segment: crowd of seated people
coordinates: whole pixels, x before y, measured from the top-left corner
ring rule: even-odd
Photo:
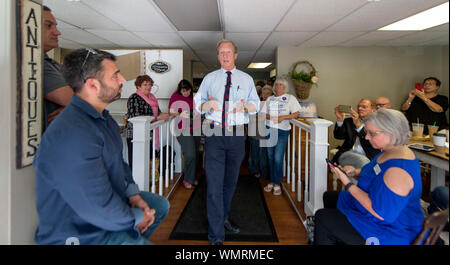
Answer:
[[[438,234],[444,229],[448,230],[448,186],[438,187],[432,192],[430,206],[428,210],[429,217],[425,221],[420,202],[422,194],[421,171],[420,164],[416,157],[406,144],[409,139],[411,124],[418,121],[427,125],[437,125],[441,129],[448,129],[448,123],[445,114],[448,108],[448,97],[436,94],[441,84],[437,77],[424,78],[423,84],[410,92],[406,101],[401,107],[402,112],[394,110],[388,97],[380,96],[373,102],[369,99],[362,99],[358,105],[358,111],[350,109],[348,118],[344,119],[339,107],[335,107],[336,122],[334,130],[334,138],[344,140],[330,167],[331,171],[340,179],[344,187],[344,191],[326,191],[323,196],[324,208],[315,213],[314,243],[319,245],[326,244],[429,244],[442,243]]]
[[[369,242],[377,244],[411,244],[421,230],[424,217],[420,202],[422,187],[420,171],[420,164],[414,153],[406,144],[409,140],[409,128],[407,119],[400,111],[389,109],[381,109],[368,115],[365,119],[365,137],[374,148],[382,151],[374,157],[363,168],[355,168],[351,166],[343,166],[331,165],[331,169],[338,177],[346,188],[342,191],[329,191],[324,194],[324,208],[316,212],[315,217],[314,240],[316,244],[365,244]],[[359,178],[356,186],[349,177]]]

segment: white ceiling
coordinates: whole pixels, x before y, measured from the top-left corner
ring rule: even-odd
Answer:
[[[266,61],[275,62],[275,49],[279,46],[295,46],[304,47],[337,46],[347,47],[362,46],[394,46],[449,45],[449,23],[422,31],[379,32],[377,29],[414,14],[446,2],[449,0],[79,0],[44,0],[43,4],[51,8],[58,22],[58,28],[61,32],[60,46],[69,49],[86,47],[103,48],[183,48],[185,60],[199,61],[208,68],[217,67],[216,44],[221,38],[232,39],[238,46],[238,67],[244,68],[252,61]]]

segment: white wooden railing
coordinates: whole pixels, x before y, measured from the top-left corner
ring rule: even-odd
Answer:
[[[174,156],[175,142],[176,140],[171,129],[174,123],[174,117],[172,117],[167,121],[158,121],[151,123],[154,119],[154,117],[148,116],[137,116],[128,120],[133,124],[133,138],[132,142],[133,146],[133,160],[132,171],[133,177],[140,190],[149,191],[150,187],[150,175],[152,180],[151,188],[151,192],[156,193],[156,181],[159,181],[158,190],[158,194],[163,196],[163,187],[168,189],[169,181],[173,181],[174,165],[175,161]],[[155,150],[160,149],[160,154],[159,165],[155,164],[156,159],[152,159],[151,172],[150,171],[150,144],[152,144],[152,157],[155,158]],[[155,146],[155,141],[152,141],[150,136],[151,134],[155,135],[155,130],[159,130],[159,148]],[[160,175],[158,179],[155,177],[156,173],[156,168],[159,168]],[[165,171],[164,173],[163,160],[166,160]],[[165,148],[166,152],[163,152],[163,148]],[[169,147],[171,148],[169,153]]]
[[[330,121],[322,119],[308,119],[307,123],[297,120],[291,120],[292,127],[290,140],[288,142],[284,161],[283,174],[287,177],[286,186],[283,183],[283,188],[291,201],[301,221],[305,226],[305,221],[300,213],[301,209],[293,201],[303,202],[305,216],[312,216],[319,209],[323,208],[323,202],[322,198],[323,194],[327,189],[327,165],[325,160],[328,156],[328,127],[334,124]],[[304,157],[302,157],[302,135],[305,135]],[[302,185],[302,160],[304,163],[304,188]],[[296,154],[296,141],[298,146],[297,147],[298,152]],[[293,138],[298,136],[298,142]],[[294,196],[286,191],[290,190]],[[297,172],[294,171],[297,163]],[[302,198],[302,188],[304,196]]]

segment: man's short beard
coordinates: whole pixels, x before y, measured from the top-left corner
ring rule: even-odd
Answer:
[[[115,92],[115,89],[107,85],[101,80],[99,80],[101,87],[100,93],[98,97],[101,101],[108,104],[120,98],[121,94],[121,92],[116,93],[118,94],[113,95],[109,92]],[[123,84],[120,84],[119,88],[119,92],[123,85]]]

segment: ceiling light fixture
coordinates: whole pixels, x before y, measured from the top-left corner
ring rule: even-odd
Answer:
[[[249,68],[259,69],[263,69],[267,67],[273,63],[267,62],[263,62],[255,63],[257,62],[253,62],[249,64],[248,67]]]
[[[449,2],[445,3],[417,14],[396,22],[387,26],[383,27],[377,30],[390,31],[417,31],[422,30],[440,25],[449,22]]]

